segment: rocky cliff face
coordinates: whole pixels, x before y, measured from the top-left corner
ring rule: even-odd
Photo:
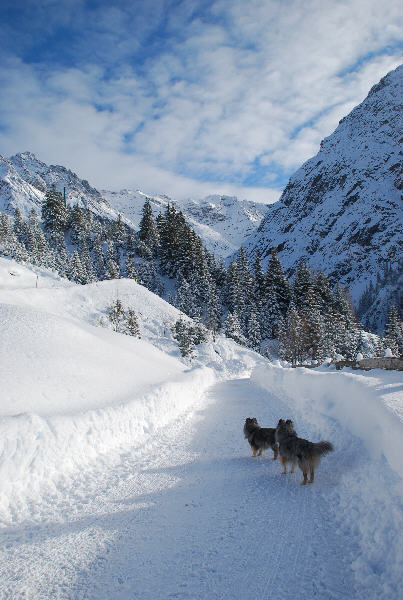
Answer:
[[[323,140],[318,154],[303,165],[291,178],[278,202],[270,206],[258,229],[248,240],[246,248],[251,258],[257,249],[263,257],[267,257],[272,247],[276,247],[284,267],[291,276],[298,260],[302,257],[312,269],[321,270],[350,288],[353,297],[356,302],[367,286],[384,277],[385,270],[397,272],[402,240],[401,194],[403,187],[402,148],[402,117],[403,65],[386,76],[372,88],[366,99],[341,121],[333,134]]]

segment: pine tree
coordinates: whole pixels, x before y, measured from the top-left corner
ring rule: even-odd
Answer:
[[[71,239],[74,244],[79,244],[80,239],[84,236],[85,232],[85,228],[84,213],[83,209],[76,203],[69,211],[69,223],[71,230]]]
[[[126,228],[123,222],[121,213],[120,215],[119,213],[117,221],[114,222],[112,226],[112,237],[116,247],[118,249],[124,248],[127,238]]]
[[[198,313],[198,310],[195,295],[193,289],[185,278],[182,278],[177,290],[175,302],[175,306],[181,311],[191,317],[195,317]]]
[[[271,289],[272,289],[275,295],[278,307],[282,315],[285,316],[290,302],[290,288],[289,283],[283,272],[282,266],[275,249],[272,249],[265,277],[265,284],[266,292]]]
[[[42,217],[45,229],[50,232],[63,233],[66,227],[67,215],[66,208],[63,197],[56,189],[53,184],[47,191],[42,206]]]
[[[291,304],[286,315],[286,319],[282,320],[279,330],[278,335],[280,343],[280,356],[294,365],[301,363],[304,359],[303,349],[304,341],[303,325],[301,319],[295,306]]]
[[[313,360],[318,361],[323,360],[326,356],[324,355],[326,346],[324,339],[325,331],[323,318],[320,309],[320,302],[313,286],[309,286],[305,294],[304,305],[301,312],[304,342],[303,343],[305,354]]]
[[[118,297],[108,310],[108,317],[112,324],[114,331],[119,332],[124,332],[125,326],[125,313],[123,305],[120,299]]]
[[[403,354],[403,323],[400,318],[398,310],[396,306],[392,305],[388,312],[388,316],[385,330],[384,345],[386,348],[390,348],[394,356],[399,356]]]
[[[224,324],[224,330],[226,337],[233,339],[236,342],[241,345],[246,345],[246,340],[241,328],[238,316],[236,312],[232,313],[228,311]]]
[[[20,210],[17,206],[14,211],[14,232],[16,236],[18,241],[24,241],[23,238],[23,222],[21,212]]]
[[[293,283],[292,288],[293,301],[297,309],[303,309],[306,305],[308,292],[311,287],[311,276],[306,264],[302,259],[298,263]]]
[[[265,294],[264,303],[261,309],[260,318],[260,323],[262,338],[265,339],[272,339],[276,337],[279,323],[282,316],[277,300],[277,296],[274,289],[271,287],[266,289]]]
[[[133,257],[130,255],[126,254],[126,277],[130,279],[134,279],[137,280],[138,274],[134,264]]]
[[[105,259],[103,250],[102,245],[101,235],[99,233],[95,238],[94,242],[93,257],[94,257],[93,262],[93,267],[96,275],[98,279],[103,279],[105,276]]]
[[[254,279],[254,300],[255,304],[264,303],[265,297],[265,277],[261,262],[260,255],[257,251],[253,267]]]
[[[183,357],[190,357],[193,355],[194,347],[193,335],[192,331],[192,327],[181,318],[174,324],[173,330],[172,330],[174,339],[178,342],[180,352]]]
[[[247,334],[248,346],[254,350],[259,353],[261,344],[261,334],[258,320],[254,311],[251,311],[248,321],[247,330]]]
[[[116,259],[116,255],[113,241],[111,239],[108,243],[106,258],[105,273],[105,279],[115,279],[119,278],[120,273],[118,264]]]
[[[74,250],[72,255],[70,259],[69,271],[68,275],[70,279],[76,282],[76,283],[85,284],[87,280],[87,274],[83,265],[82,264],[77,250]]]
[[[129,308],[127,312],[126,333],[129,335],[140,338],[141,337],[140,332],[140,328],[138,322],[137,316],[134,310],[135,309]]]
[[[242,313],[244,309],[243,300],[243,296],[241,289],[239,270],[237,261],[232,261],[228,268],[224,296],[227,307],[231,313],[237,312],[238,315]]]
[[[5,213],[1,213],[0,216],[0,243],[5,241],[8,236],[11,232],[12,228],[12,224],[10,218]]]
[[[154,220],[151,206],[149,197],[147,198],[144,204],[142,212],[142,217],[139,226],[139,240],[143,242],[150,250],[152,255],[156,255],[155,254],[159,245],[159,235],[157,227]]]
[[[206,308],[205,324],[208,329],[213,333],[213,337],[220,330],[221,326],[221,303],[220,303],[216,287],[213,281],[211,280]]]

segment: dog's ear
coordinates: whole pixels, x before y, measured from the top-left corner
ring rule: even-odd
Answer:
[[[284,420],[281,418],[280,420],[279,418],[278,425],[278,426],[282,424],[284,424]]]
[[[287,419],[286,422],[286,424],[291,424],[292,426],[293,423],[291,419]]]

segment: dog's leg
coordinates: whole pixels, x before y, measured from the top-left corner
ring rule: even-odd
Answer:
[[[252,456],[255,457],[256,455],[256,447],[254,446],[252,446]]]
[[[261,447],[258,451],[257,455],[260,456],[262,455],[262,451]]]
[[[280,456],[280,462],[283,468],[282,473],[283,474],[287,474],[286,463],[286,461],[284,457]]]
[[[305,485],[307,482],[307,471],[303,471],[303,482],[302,480],[301,485]]]
[[[308,483],[313,483],[314,481],[314,470],[312,467],[310,470],[310,480],[309,478]]]
[[[291,468],[290,473],[294,473],[295,468],[296,464],[296,461],[293,461],[291,465]]]
[[[273,454],[274,452],[273,459],[274,460],[276,460],[278,455],[278,450],[276,446],[273,449]]]

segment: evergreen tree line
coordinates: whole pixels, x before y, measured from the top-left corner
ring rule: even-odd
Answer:
[[[62,196],[54,187],[47,191],[42,208],[42,228],[34,211],[24,220],[17,209],[13,219],[2,213],[0,217],[0,242],[3,246],[3,253],[16,259],[55,269],[63,276],[82,284],[97,280],[125,277],[136,279],[156,294],[164,296],[164,277],[175,280],[175,295],[168,300],[214,335],[219,331],[256,351],[264,353],[267,340],[278,339],[280,356],[294,364],[308,360],[319,361],[339,354],[348,359],[355,358],[358,352],[366,353],[367,340],[356,317],[347,291],[331,283],[323,273],[312,274],[303,261],[299,263],[292,281],[286,277],[276,251],[272,250],[265,272],[258,254],[251,266],[243,248],[227,267],[203,246],[201,239],[188,225],[182,213],[170,205],[154,219],[149,199],[144,204],[138,233],[124,224],[120,216],[116,221],[103,220],[80,206],[66,206]],[[402,351],[401,321],[395,308],[389,318],[385,337],[394,354]],[[173,335],[180,338],[186,353],[195,343],[199,335],[180,322]]]

